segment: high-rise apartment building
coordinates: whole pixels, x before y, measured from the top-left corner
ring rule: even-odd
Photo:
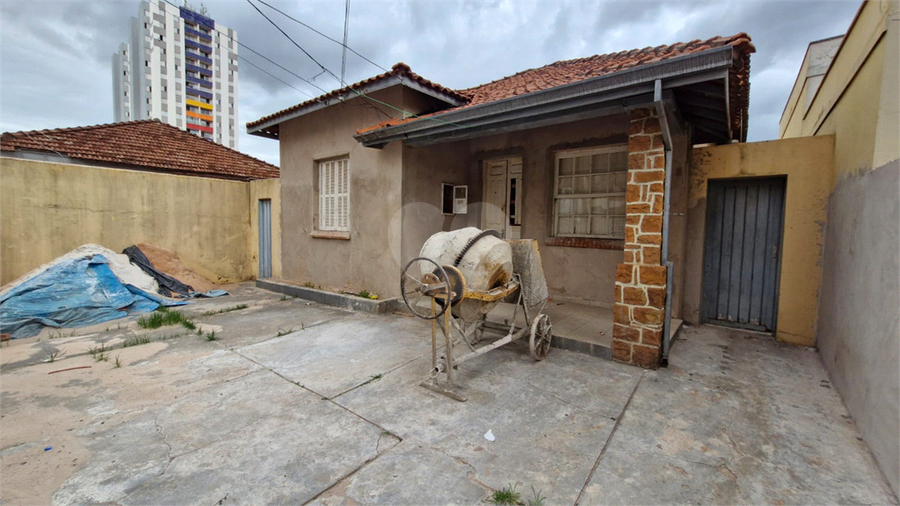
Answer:
[[[234,149],[238,148],[237,122],[238,112],[238,48],[236,31],[220,25],[206,15],[205,9],[195,9],[187,5],[178,7],[162,0],[141,1],[137,17],[131,17],[131,42],[120,44],[119,51],[112,56],[114,118],[116,122],[146,119],[157,119]]]

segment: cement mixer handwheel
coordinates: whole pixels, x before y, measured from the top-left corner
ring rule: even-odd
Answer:
[[[545,314],[539,314],[533,321],[530,333],[529,350],[532,357],[538,361],[542,360],[549,354],[552,337],[552,327],[549,316]]]
[[[429,286],[433,288],[442,289],[447,293],[451,291],[451,282],[445,270],[434,260],[424,257],[418,257],[409,261],[401,273],[401,295],[406,305],[415,316],[425,319],[434,319],[442,316],[447,309],[448,305],[435,304],[436,312],[425,312],[424,308],[418,307],[418,302],[424,298],[432,295],[425,292],[425,288]],[[434,268],[429,265],[427,269],[419,268],[421,278],[418,279],[408,272],[415,262],[423,262],[427,264],[432,264]]]

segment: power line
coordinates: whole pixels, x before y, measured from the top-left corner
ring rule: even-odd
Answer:
[[[281,65],[267,57],[243,44],[238,41],[235,41],[238,45],[248,50],[272,64],[287,72],[310,85],[318,89],[324,93],[328,93],[328,91],[322,88],[315,84],[309,79],[304,78]]]
[[[241,47],[253,53],[286,72],[325,93],[328,91],[313,83],[309,80],[288,69],[250,47],[217,28],[212,28],[215,32],[227,38]],[[175,8],[179,8],[181,7],[168,0],[162,0]],[[284,83],[285,82],[270,73],[266,73],[270,76]],[[257,68],[261,70],[261,68],[251,63],[246,58],[242,58],[246,61]],[[309,94],[309,93],[303,92],[309,97],[316,98]],[[236,55],[241,58],[240,54]]]
[[[314,62],[323,70],[316,76],[327,73],[341,83],[344,87],[358,96],[367,100],[381,105],[400,113],[405,117],[410,117],[428,120],[434,122],[463,128],[462,125],[432,117],[424,117],[402,109],[362,93],[346,83],[314,58],[288,35],[284,31],[249,0],[250,5]],[[307,79],[288,69],[217,28],[212,28],[216,32],[234,42],[239,46],[253,53],[286,72],[319,90],[324,94],[332,93],[319,86]],[[256,0],[261,3],[331,41],[341,45],[351,52],[373,65],[386,72],[389,71],[351,48],[283,12],[262,0]],[[309,96],[314,100],[319,99],[294,87],[237,54],[238,57],[275,79]],[[176,8],[181,7],[168,0],[162,0]],[[401,76],[400,81],[404,82]]]
[[[267,16],[257,7],[253,4],[251,0],[247,0],[248,5],[249,4],[261,15],[299,49],[318,66],[324,71],[330,75],[339,82],[343,86],[347,85],[337,76],[318,61],[307,51],[289,36],[286,32]]]
[[[383,71],[384,72],[388,72],[388,70],[380,65],[359,53],[350,47],[346,45],[346,41],[344,42],[338,41],[307,24],[293,17],[277,8],[262,0],[257,0],[257,1],[281,14],[291,20],[305,27],[330,41],[340,45],[362,59]],[[349,14],[349,10],[348,8],[347,14]]]
[[[443,124],[464,128],[462,125],[457,124],[436,118],[420,116],[369,96],[360,92],[347,84],[326,67],[317,60],[307,51],[295,41],[279,26],[267,16],[249,0],[247,1],[252,7],[289,40],[308,57],[321,68],[323,72],[327,73],[338,81],[348,90],[360,97],[382,105],[401,113],[406,117],[411,117],[428,120]],[[263,4],[264,0],[256,0]]]
[[[282,83],[311,98],[311,99],[315,99],[315,97],[309,93],[294,86],[268,72],[252,62],[248,60],[244,57],[238,54],[238,58],[244,61],[248,64],[256,68],[262,72],[277,80]]]

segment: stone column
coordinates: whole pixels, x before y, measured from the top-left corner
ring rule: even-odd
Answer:
[[[658,368],[662,348],[661,344],[665,312],[666,286],[666,267],[661,264],[662,223],[665,173],[665,150],[659,122],[654,108],[639,108],[631,110],[628,145],[628,182],[626,196],[626,225],[623,263],[618,264],[616,278],[612,351],[614,360],[646,368]]]

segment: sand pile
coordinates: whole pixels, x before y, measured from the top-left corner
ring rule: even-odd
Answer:
[[[183,283],[192,287],[195,291],[204,292],[214,289],[218,289],[222,287],[183,264],[177,253],[155,245],[147,243],[141,243],[136,245],[146,256],[156,269],[175,278]]]
[[[68,260],[85,257],[91,258],[95,255],[102,255],[107,259],[109,267],[122,283],[129,284],[151,293],[157,293],[159,287],[155,279],[147,274],[137,266],[132,264],[126,255],[117,253],[107,248],[94,244],[85,244],[31,271],[0,289],[0,293],[5,293],[54,266]]]

